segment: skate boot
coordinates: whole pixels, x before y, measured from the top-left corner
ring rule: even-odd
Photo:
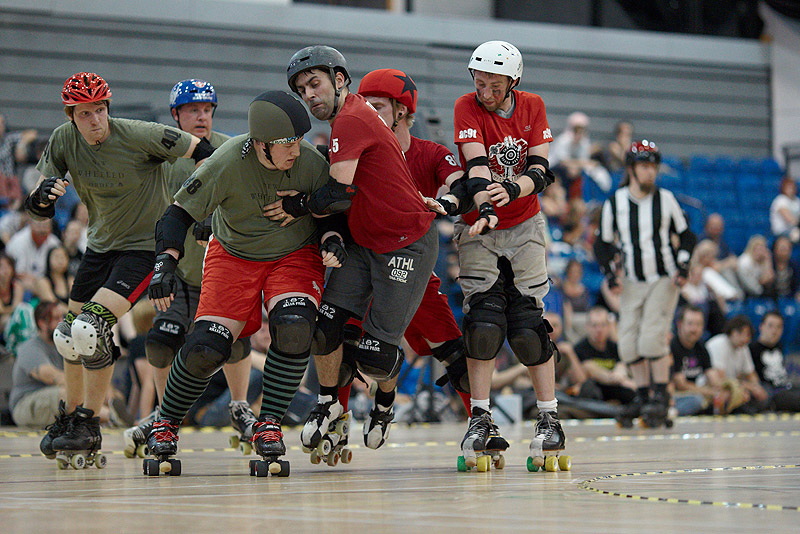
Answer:
[[[352,411],[348,411],[332,421],[317,447],[313,449],[303,447],[304,452],[309,453],[311,464],[318,464],[323,462],[332,467],[336,466],[340,460],[345,464],[349,463],[352,459],[352,451],[347,447],[349,438],[349,427],[353,417]]]
[[[553,472],[558,470],[567,471],[571,470],[571,457],[566,455],[560,457],[560,452],[565,449],[565,436],[556,412],[540,410],[534,429],[534,437],[531,442],[529,448],[530,455],[527,460],[527,470],[536,473],[542,466],[547,471]]]
[[[643,428],[659,428],[662,426],[672,427],[672,421],[668,418],[669,400],[669,395],[659,394],[654,394],[650,401],[644,404],[641,412],[640,423]]]
[[[167,473],[171,476],[179,476],[181,472],[181,462],[177,459],[169,458],[177,453],[179,422],[166,417],[159,417],[153,424],[152,428],[147,440],[147,446],[151,455],[155,456],[155,459],[144,459],[143,464],[143,474],[150,476],[157,476],[161,473]]]
[[[373,449],[378,449],[383,445],[388,437],[394,416],[393,410],[390,406],[387,410],[382,410],[376,403],[369,413],[363,427],[364,437],[364,442],[367,447]]]
[[[60,400],[57,414],[53,423],[45,427],[47,432],[40,442],[40,451],[49,459],[55,459],[57,451],[52,447],[52,443],[55,438],[60,436],[68,429],[68,424],[74,413],[66,414],[66,406],[64,401]]]
[[[621,408],[616,417],[617,426],[621,428],[632,428],[634,420],[641,415],[642,406],[644,405],[645,401],[637,394],[631,402],[621,407]]]
[[[252,451],[251,441],[253,437],[253,426],[258,420],[245,399],[241,401],[231,401],[228,406],[230,413],[232,426],[238,434],[229,438],[229,443],[233,448],[237,448],[244,455],[249,455]]]
[[[64,433],[53,440],[51,446],[56,451],[56,460],[59,469],[66,469],[71,466],[75,469],[81,469],[93,465],[101,469],[105,467],[107,463],[106,456],[99,452],[102,444],[99,417],[94,417],[94,411],[78,406],[67,423],[67,427]]]
[[[257,455],[262,456],[262,460],[249,460],[250,476],[265,477],[269,474],[281,477],[288,477],[290,473],[290,466],[288,461],[277,459],[286,454],[286,449],[282,439],[283,437],[279,420],[275,416],[266,415],[255,422],[252,426],[252,445]]]
[[[331,422],[343,414],[343,408],[336,397],[319,403],[312,409],[301,432],[301,442],[304,450],[318,447]]]
[[[123,437],[125,444],[124,455],[128,458],[132,458],[137,455],[140,458],[144,458],[149,455],[149,450],[147,446],[147,438],[152,430],[153,422],[158,418],[159,412],[158,406],[150,414],[138,422],[138,424],[127,429],[123,433]]]
[[[490,433],[494,432],[492,428],[494,424],[491,417],[491,413],[480,408],[473,408],[467,431],[461,443],[462,455],[457,458],[457,469],[461,472],[470,470],[473,467],[477,467],[480,472],[488,471],[490,462],[490,456],[486,454],[486,448]]]
[[[485,451],[491,458],[491,461],[496,469],[503,469],[505,465],[505,460],[502,453],[508,449],[509,445],[508,441],[500,435],[499,427],[492,422],[487,437]]]

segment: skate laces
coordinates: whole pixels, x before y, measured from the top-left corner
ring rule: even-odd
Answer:
[[[472,437],[477,437],[484,440],[488,435],[490,430],[494,425],[490,414],[487,412],[478,416],[474,416],[470,419],[470,423],[468,429],[468,435]]]
[[[258,420],[256,418],[250,409],[247,401],[232,401],[229,405],[231,416],[234,421],[242,423],[243,428],[252,425]]]
[[[541,411],[539,414],[536,426],[536,437],[542,437],[546,439],[551,438],[556,429],[557,421],[556,417],[551,412],[545,411]]]
[[[69,422],[72,418],[67,414],[58,414],[53,423],[51,423],[44,428],[48,434],[56,434],[63,431],[69,427]]]
[[[152,434],[157,442],[178,441],[177,431],[179,427],[165,420],[156,420],[153,424]]]
[[[268,419],[264,421],[256,421],[254,424],[254,434],[252,440],[254,442],[260,439],[269,442],[273,442],[280,441],[283,436],[280,425],[274,419]]]

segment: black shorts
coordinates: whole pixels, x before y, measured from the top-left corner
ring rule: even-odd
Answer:
[[[183,326],[183,332],[189,332],[190,328],[194,321],[200,297],[200,287],[190,285],[179,277],[176,277],[176,288],[174,298],[169,308],[165,311],[157,311],[154,323],[161,321],[165,321]]]
[[[151,251],[112,251],[104,253],[97,253],[87,248],[76,274],[70,294],[70,299],[80,303],[84,303],[90,301],[100,288],[106,288],[124,297],[133,305],[141,296],[145,295],[151,278],[155,260],[155,253]]]

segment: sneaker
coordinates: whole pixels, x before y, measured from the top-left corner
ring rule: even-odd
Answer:
[[[165,417],[154,420],[152,429],[146,442],[152,456],[170,456],[176,454],[177,450],[179,423]]]

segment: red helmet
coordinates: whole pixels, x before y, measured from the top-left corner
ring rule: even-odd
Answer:
[[[657,165],[661,163],[661,154],[657,146],[652,142],[647,140],[633,141],[626,155],[626,165],[632,165],[637,162],[649,162],[654,163]]]
[[[359,86],[358,93],[364,96],[373,96],[391,98],[405,105],[408,109],[410,114],[415,113],[417,101],[417,88],[413,80],[405,73],[397,69],[380,69],[368,73],[364,76]]]
[[[62,100],[64,105],[71,106],[83,103],[92,103],[108,99],[110,98],[112,94],[106,81],[97,74],[88,72],[81,72],[75,74],[66,80],[62,92]]]

